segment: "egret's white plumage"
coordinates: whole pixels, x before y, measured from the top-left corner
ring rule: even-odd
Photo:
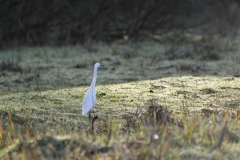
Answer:
[[[82,114],[85,115],[94,107],[95,107],[96,101],[96,95],[95,88],[97,76],[97,71],[98,67],[103,66],[102,64],[98,63],[97,62],[94,66],[93,79],[90,87],[87,91],[83,99],[82,108]]]

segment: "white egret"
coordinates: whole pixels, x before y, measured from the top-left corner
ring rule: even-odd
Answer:
[[[103,66],[105,66],[99,63],[97,63],[94,65],[94,69],[92,82],[90,87],[87,91],[83,99],[82,108],[82,114],[85,115],[88,113],[89,113],[90,110],[95,107],[96,103],[96,93],[95,88],[97,76],[97,71],[98,67]],[[89,116],[90,118],[90,113]]]

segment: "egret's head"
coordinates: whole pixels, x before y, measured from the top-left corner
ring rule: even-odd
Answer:
[[[105,65],[98,63],[97,63],[94,65],[94,68],[97,68]]]

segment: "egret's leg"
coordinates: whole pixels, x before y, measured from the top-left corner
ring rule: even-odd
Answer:
[[[95,117],[94,112],[94,108],[90,110],[89,113],[89,120],[93,119]],[[93,116],[91,114],[92,112]]]
[[[89,114],[89,120],[93,119],[91,115],[91,111],[92,112],[90,109]]]
[[[89,112],[89,121],[91,118],[91,116]]]

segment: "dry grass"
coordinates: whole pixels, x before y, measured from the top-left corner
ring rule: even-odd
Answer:
[[[17,50],[1,51],[0,82],[1,86],[0,108],[0,159],[7,159],[237,159],[239,155],[239,114],[240,95],[239,61],[238,50],[235,46],[216,48],[217,44],[228,44],[228,42],[220,42],[210,39],[208,45],[194,39],[193,48],[185,37],[181,37],[181,44],[168,41],[160,44],[156,42],[144,42],[132,45],[119,43],[109,46],[105,44],[94,44],[98,49],[98,53],[90,53],[84,48],[80,46],[56,48],[52,47],[28,48]],[[106,64],[107,68],[99,69],[97,87],[97,105],[95,109],[95,119],[91,120],[81,114],[81,101],[91,80],[93,63],[97,61]],[[219,52],[220,60],[212,59],[215,52]],[[189,50],[197,55],[189,57]],[[9,65],[19,70],[8,70]],[[178,59],[169,59],[177,55]],[[174,45],[174,49],[171,49],[170,45]]]

